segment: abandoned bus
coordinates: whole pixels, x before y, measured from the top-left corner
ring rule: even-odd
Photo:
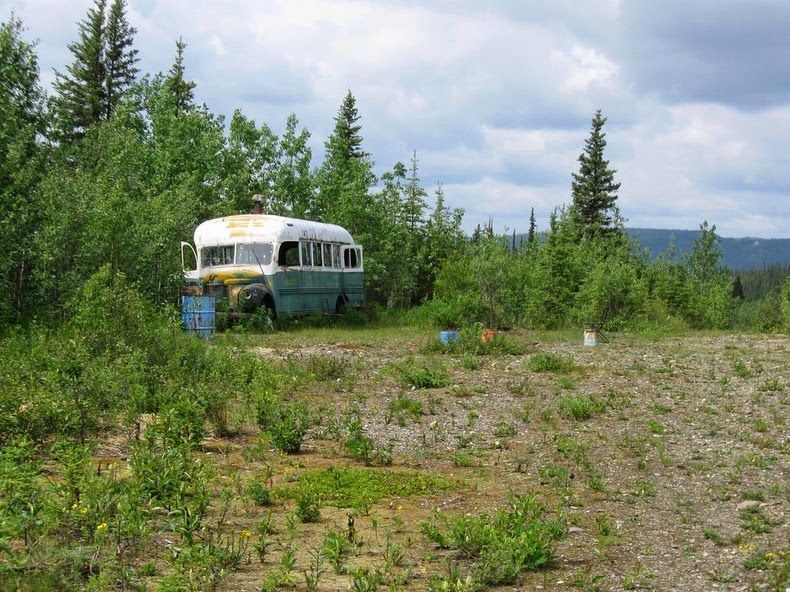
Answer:
[[[312,313],[339,312],[344,306],[359,307],[364,297],[362,247],[356,244],[348,231],[337,225],[271,215],[252,214],[231,216],[205,221],[196,228],[194,235],[194,248],[188,243],[182,243],[182,265],[185,282],[193,293],[229,298],[233,310],[245,313],[252,312],[265,305],[274,314],[296,315]],[[186,249],[191,250],[195,260],[195,269],[184,268]]]

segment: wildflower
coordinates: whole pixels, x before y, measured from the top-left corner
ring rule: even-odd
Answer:
[[[96,527],[96,531],[101,534],[101,533],[105,532],[108,527],[108,525],[106,522],[102,522]]]
[[[88,513],[88,508],[83,506],[84,507],[80,507],[80,514],[85,515]]]
[[[252,535],[252,532],[246,529],[245,529],[241,531],[241,537],[245,539],[249,539]]]

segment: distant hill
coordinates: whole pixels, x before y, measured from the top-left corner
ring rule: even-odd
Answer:
[[[733,270],[737,270],[761,268],[765,265],[790,265],[790,239],[770,239],[746,237],[744,238],[721,238],[722,258],[722,265]],[[626,231],[630,236],[637,239],[654,257],[668,249],[673,236],[678,254],[690,252],[693,241],[698,235],[700,231],[662,229],[630,228]]]
[[[721,238],[722,265],[734,271],[758,269],[768,266],[790,266],[790,239],[771,239],[746,237],[744,238]],[[668,229],[626,228],[629,237],[635,238],[654,257],[667,251],[674,236],[675,249],[678,256],[691,250],[694,239],[699,236],[699,231]],[[516,246],[526,241],[526,234],[516,234]],[[505,237],[509,245],[513,235]],[[545,233],[540,232],[538,237],[545,238]]]

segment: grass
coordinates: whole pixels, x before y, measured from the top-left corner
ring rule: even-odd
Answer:
[[[423,523],[422,530],[425,535],[441,548],[457,550],[472,561],[469,578],[474,590],[481,586],[495,586],[515,583],[522,572],[540,569],[548,566],[552,560],[554,543],[564,535],[564,523],[562,518],[548,519],[543,508],[533,496],[512,496],[507,508],[491,514],[439,519],[444,525],[433,522]]]
[[[450,378],[444,365],[435,362],[431,363],[426,362],[418,363],[412,360],[408,360],[404,363],[396,366],[395,370],[405,384],[420,389],[427,389],[447,387],[451,384]]]
[[[585,421],[591,418],[605,409],[604,403],[593,397],[582,395],[568,395],[560,398],[557,403],[558,409],[562,415],[569,419],[577,421]]]
[[[415,422],[419,422],[423,412],[423,406],[421,402],[403,395],[398,395],[395,399],[390,402],[385,417],[385,423],[389,423],[394,420],[399,426],[404,427],[406,424],[406,418],[409,417]]]
[[[530,357],[527,362],[527,368],[533,372],[539,373],[548,372],[561,374],[568,373],[578,370],[580,367],[575,364],[573,357],[569,354],[564,356],[551,353],[543,353],[541,354],[536,354]]]
[[[407,497],[417,495],[424,495],[452,489],[455,485],[447,479],[418,472],[400,472],[370,468],[348,468],[328,467],[330,468],[302,473],[293,485],[287,485],[275,489],[275,495],[287,499],[298,498],[302,491],[308,490],[318,496],[324,505],[341,508],[357,508],[392,496]]]

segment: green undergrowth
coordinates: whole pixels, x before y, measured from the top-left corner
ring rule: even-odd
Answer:
[[[331,467],[321,470],[305,472],[292,484],[276,488],[274,492],[279,497],[289,499],[298,499],[304,491],[310,491],[316,494],[324,505],[341,508],[357,508],[366,506],[392,496],[407,497],[419,495],[429,495],[452,489],[456,484],[444,478],[415,472],[401,472],[372,468],[346,468]]]
[[[423,534],[442,549],[456,550],[473,561],[467,580],[469,590],[481,590],[487,587],[515,583],[522,572],[548,567],[554,555],[554,543],[563,537],[565,526],[563,517],[548,518],[542,505],[538,503],[534,496],[524,496],[512,495],[506,508],[490,514],[449,518],[440,514],[435,521],[423,523],[422,528]]]
[[[528,369],[536,373],[549,372],[563,374],[581,370],[581,367],[575,363],[573,357],[569,354],[564,356],[551,353],[540,353],[532,356],[528,359],[527,364]]]

